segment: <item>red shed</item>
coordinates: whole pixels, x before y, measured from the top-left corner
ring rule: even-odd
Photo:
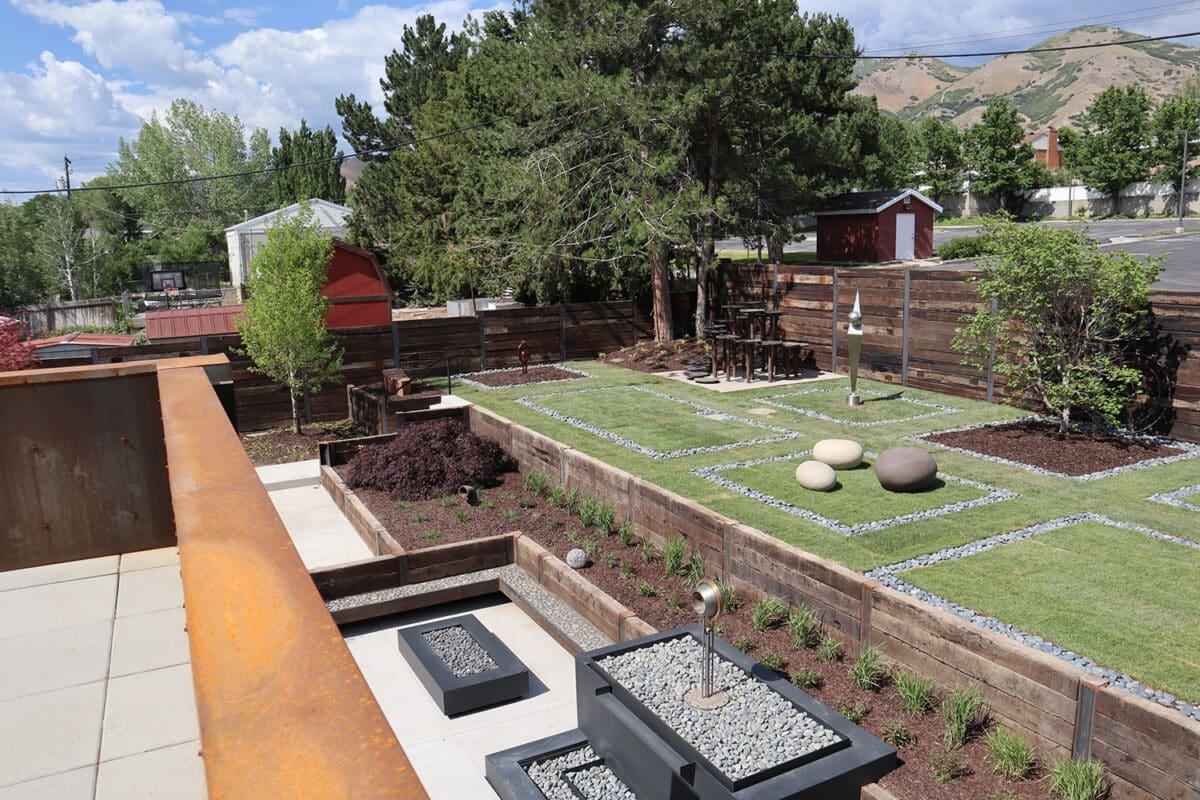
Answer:
[[[933,252],[933,220],[942,207],[913,189],[845,193],[831,198],[817,212],[817,257],[823,261],[880,262],[929,258]]]
[[[390,298],[391,292],[388,282],[376,258],[374,253],[334,238],[334,250],[330,261],[326,286],[322,293],[329,298],[332,304],[326,326],[332,329],[391,324]]]

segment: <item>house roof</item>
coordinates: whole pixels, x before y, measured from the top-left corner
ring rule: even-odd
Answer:
[[[242,304],[208,308],[179,309],[162,311],[150,311],[146,313],[146,335],[151,341],[172,339],[227,335],[237,333],[237,321],[245,314]]]
[[[134,342],[136,336],[125,334],[104,334],[75,332],[56,336],[27,340],[24,344],[33,349],[39,349],[66,344],[71,344],[79,346],[114,347],[131,346]]]
[[[912,196],[940,213],[944,208],[914,189],[896,189],[869,192],[850,192],[837,195],[828,199],[816,213],[816,216],[842,214],[864,214],[879,213],[892,205]]]
[[[346,217],[352,212],[349,207],[321,199],[310,199],[308,203],[313,213],[316,223],[323,229],[344,233]],[[245,221],[226,229],[226,233],[264,233],[276,219],[293,217],[298,213],[301,203],[295,203],[291,205]]]

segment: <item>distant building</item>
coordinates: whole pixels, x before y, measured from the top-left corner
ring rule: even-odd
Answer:
[[[1059,142],[1057,130],[1051,126],[1044,131],[1029,133],[1023,140],[1023,144],[1030,144],[1034,152],[1035,160],[1051,171],[1059,169],[1062,165],[1062,147]]]
[[[91,357],[95,351],[115,347],[127,347],[133,345],[136,337],[128,334],[104,334],[76,332],[37,339],[28,339],[23,343],[36,353],[44,361],[85,358]]]
[[[300,209],[300,202],[243,222],[226,229],[226,235],[231,281],[237,290],[239,299],[245,297],[244,289],[247,277],[246,271],[258,250],[266,242],[268,228],[278,220],[294,217]],[[349,207],[319,199],[308,200],[316,225],[334,237],[344,239],[347,235],[346,219],[351,212]]]
[[[835,196],[826,201],[817,212],[817,257],[821,261],[875,263],[929,258],[933,251],[933,223],[935,215],[944,209],[914,188],[868,192],[851,192]]]

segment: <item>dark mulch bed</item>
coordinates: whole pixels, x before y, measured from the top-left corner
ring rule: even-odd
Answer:
[[[304,425],[302,434],[295,434],[290,427],[243,435],[241,439],[244,449],[255,466],[264,466],[318,458],[318,442],[360,435],[347,419],[333,422]]]
[[[1038,421],[1020,421],[1011,424],[979,428],[930,436],[928,440],[988,455],[1002,457],[1016,462],[1070,475],[1080,475],[1135,464],[1149,459],[1176,455],[1182,452],[1178,449],[1111,433],[1073,431],[1062,437],[1053,425]]]
[[[356,490],[359,497],[402,546],[413,549],[521,530],[562,559],[570,548],[592,545],[596,550],[582,575],[661,630],[695,621],[690,609],[691,586],[685,578],[666,575],[660,551],[623,544],[620,536],[584,527],[578,517],[555,505],[546,497],[524,489],[521,475],[509,472],[498,485],[481,492],[481,506],[468,506],[462,497],[396,503],[381,491]],[[902,800],[983,800],[990,796],[1028,800],[1048,797],[1043,781],[1010,782],[993,774],[981,736],[974,739],[963,749],[963,773],[949,784],[938,783],[932,776],[930,757],[942,752],[942,721],[936,713],[914,718],[904,712],[890,683],[878,692],[856,690],[849,678],[850,659],[823,664],[812,649],[795,650],[790,633],[783,627],[757,632],[749,621],[753,604],[747,603],[722,617],[720,635],[729,641],[748,636],[755,658],[774,652],[784,659],[783,673],[805,666],[821,676],[821,686],[805,690],[831,707],[864,703],[870,709],[860,724],[879,737],[885,724],[901,720],[917,737],[917,743],[899,751],[903,764],[881,782]],[[642,593],[642,587],[652,587],[653,597]]]
[[[552,366],[531,366],[524,375],[520,370],[510,370],[480,373],[467,376],[472,381],[494,388],[521,385],[541,382],[575,380],[581,379],[587,376]]]
[[[709,359],[709,355],[703,344],[692,339],[681,339],[663,343],[644,341],[605,355],[602,360],[606,363],[631,369],[642,372],[654,372],[685,369],[694,362]]]

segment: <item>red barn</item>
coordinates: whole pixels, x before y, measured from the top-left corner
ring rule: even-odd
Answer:
[[[389,284],[374,254],[367,250],[356,247],[338,239],[334,239],[334,250],[330,261],[326,286],[322,293],[330,299],[331,307],[326,326],[332,329],[391,324],[390,298],[391,292]]]
[[[874,263],[929,258],[933,252],[933,220],[943,208],[914,189],[845,193],[831,198],[817,212],[817,255],[819,260]]]

